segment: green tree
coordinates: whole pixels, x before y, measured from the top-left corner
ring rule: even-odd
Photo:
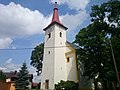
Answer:
[[[55,90],[78,90],[78,84],[72,81],[65,81],[61,80],[60,83],[56,84],[55,85]]]
[[[7,79],[6,78],[5,74],[1,71],[0,72],[0,81],[3,80]]]
[[[40,44],[34,48],[34,50],[32,52],[31,57],[31,61],[30,65],[31,65],[37,69],[37,71],[36,71],[38,75],[42,72],[42,66],[43,56],[44,48],[44,44],[42,43]]]
[[[98,23],[99,22],[91,24],[89,26],[81,30],[80,31],[76,37],[75,43],[80,44],[78,45],[82,47],[80,49],[77,53],[78,60],[82,61],[82,62],[84,65],[84,75],[89,77],[91,79],[95,79],[93,78],[97,76],[98,75],[99,75],[99,79],[100,77],[103,81],[104,83],[107,78],[108,74],[103,72],[107,72],[108,70],[107,65],[110,60],[108,59],[110,55],[110,51],[108,43],[106,38],[104,38],[105,33],[100,30],[104,30],[107,26],[106,24]],[[103,26],[104,27],[99,27],[99,26]]]
[[[110,27],[106,30],[105,31],[106,34],[110,34],[112,36],[110,37],[109,37],[111,41],[111,45],[112,43],[114,53],[117,66],[118,70],[119,73],[120,71],[120,55],[119,57],[120,51],[120,1],[118,0],[111,0],[106,3],[101,4],[103,5],[97,6],[99,5],[94,5],[92,8],[92,13],[90,14],[92,18],[93,23],[94,22],[98,21],[100,22],[104,22],[108,24],[109,26]],[[116,74],[114,66],[114,64],[112,64],[110,70],[109,74],[111,74],[111,77],[109,77],[110,80],[114,82],[118,81],[116,79]]]
[[[92,11],[90,15],[92,17],[91,22],[92,20],[92,24],[91,24],[85,28],[82,29],[76,36],[75,43],[76,43],[81,47],[80,50],[77,51],[78,55],[78,59],[84,64],[84,68],[85,70],[84,75],[89,77],[91,80],[91,78],[95,81],[101,81],[102,84],[104,88],[104,90],[106,90],[110,87],[111,83],[111,82],[116,81],[115,71],[113,62],[112,57],[109,40],[110,38],[112,41],[112,43],[118,68],[119,70],[120,64],[119,59],[120,61],[119,53],[120,55],[120,47],[119,49],[120,43],[120,5],[120,1],[116,0],[111,0],[107,2],[100,5],[101,6],[97,5],[92,6]],[[99,79],[97,80],[94,79],[97,75]],[[112,35],[110,36],[112,37],[108,37],[108,34]]]
[[[28,72],[26,63],[23,63],[23,64],[17,75],[17,79],[15,81],[15,86],[16,90],[29,90],[29,86],[28,88],[29,83],[29,79],[28,74],[30,72]]]

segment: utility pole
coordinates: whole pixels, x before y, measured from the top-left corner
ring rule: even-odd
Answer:
[[[116,62],[113,50],[112,44],[110,39],[109,38],[110,42],[110,46],[112,54],[113,61],[115,69],[118,82],[119,88],[119,90],[120,90],[120,80],[118,70],[116,63]]]

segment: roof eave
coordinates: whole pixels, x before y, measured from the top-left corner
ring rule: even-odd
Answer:
[[[70,41],[66,41],[66,43],[70,45],[70,47],[75,48],[73,49],[77,50],[81,48],[79,46],[69,42]]]
[[[51,26],[55,24],[57,24],[63,27],[63,29],[64,27],[66,31],[68,28],[61,24],[55,21],[54,22],[50,24],[45,28],[43,30],[45,31]]]

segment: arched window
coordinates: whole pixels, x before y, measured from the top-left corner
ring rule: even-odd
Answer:
[[[62,37],[62,33],[60,31],[60,37]]]
[[[49,33],[48,36],[49,39],[51,37],[51,33]]]
[[[67,62],[71,61],[70,60],[69,56],[68,58],[67,56]]]

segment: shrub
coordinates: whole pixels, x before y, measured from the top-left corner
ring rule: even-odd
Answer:
[[[76,83],[72,81],[65,81],[61,80],[58,84],[55,84],[55,90],[78,90],[78,83]]]

